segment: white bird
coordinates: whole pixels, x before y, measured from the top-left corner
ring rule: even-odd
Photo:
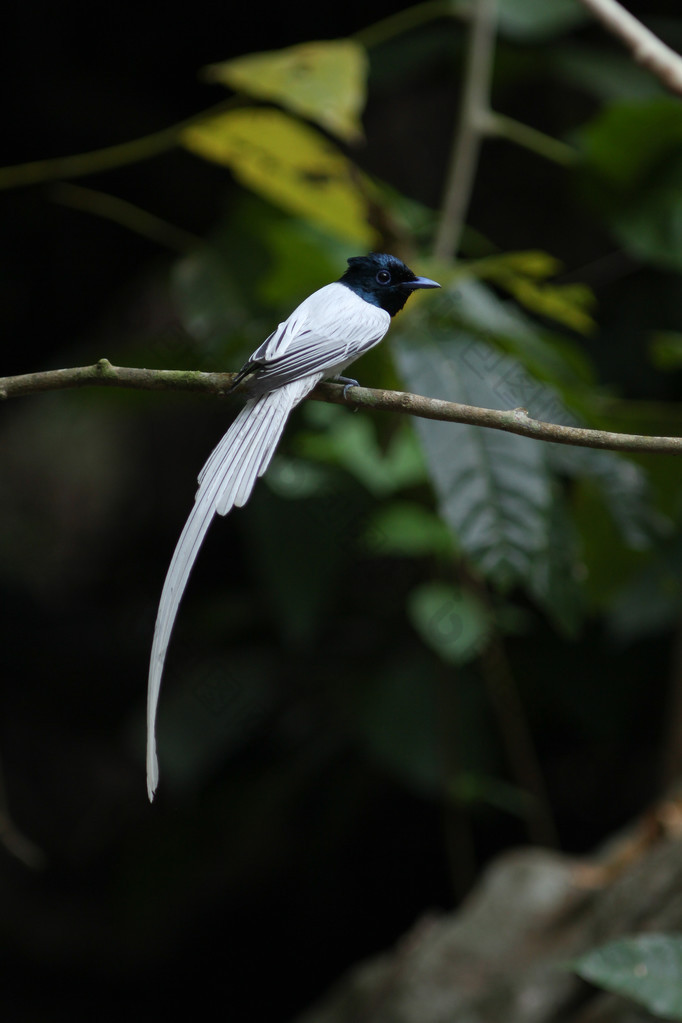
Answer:
[[[231,389],[243,383],[250,397],[201,470],[195,503],[176,546],[163,587],[157,616],[149,669],[147,712],[147,789],[152,802],[158,783],[155,723],[165,657],[180,602],[193,565],[215,513],[225,515],[235,506],[244,506],[258,478],[267,470],[291,410],[324,378],[337,377],[345,367],[380,342],[388,330],[392,316],[401,309],[414,289],[440,287],[436,282],[415,275],[402,261],[388,254],[376,254],[348,259],[349,268],[338,281],[325,286],[307,297],[253,354],[234,379]],[[356,383],[340,378],[349,387]]]

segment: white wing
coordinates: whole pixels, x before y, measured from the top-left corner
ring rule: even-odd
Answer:
[[[251,356],[249,363],[254,363],[255,375],[249,383],[249,393],[261,393],[312,373],[330,376],[335,374],[381,341],[387,332],[391,318],[386,311],[365,301],[344,285],[337,282],[326,286],[308,297]]]

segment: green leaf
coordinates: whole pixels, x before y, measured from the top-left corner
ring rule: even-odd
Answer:
[[[478,267],[482,269],[499,270],[507,270],[543,281],[561,271],[562,263],[550,254],[541,250],[527,250],[525,251],[515,251],[488,257],[480,261]]]
[[[682,191],[680,187],[680,176],[682,172],[682,150],[666,157],[662,164],[652,172],[636,194],[632,195],[608,218],[613,231],[627,250],[643,260],[678,271],[682,270]]]
[[[657,78],[648,71],[634,62],[627,52],[608,52],[602,47],[571,42],[553,47],[551,59],[551,73],[562,81],[595,97],[604,103],[609,103],[627,100],[644,100],[665,95],[664,88]]]
[[[645,472],[641,467],[623,455],[603,451],[553,444],[548,446],[547,452],[549,463],[556,471],[569,476],[591,479],[597,487],[601,497],[608,509],[614,522],[626,543],[632,550],[647,550],[655,538],[661,536],[669,527],[668,521],[656,511]]]
[[[610,186],[612,198],[614,188],[619,190],[639,184],[660,161],[682,144],[682,109],[676,99],[662,97],[645,101],[630,101],[613,104],[604,110],[580,131],[579,140],[586,164]]]
[[[529,579],[535,558],[547,548],[551,497],[551,480],[540,444],[504,432],[465,425],[446,424],[419,419],[414,424],[425,451],[441,514],[452,529],[462,550],[470,556],[482,572],[502,587]],[[423,325],[412,335],[403,327],[396,346],[397,361],[408,390],[438,398],[482,407],[507,408],[509,388],[521,395],[535,387],[517,362],[464,331],[433,329]]]
[[[457,321],[473,335],[484,341],[493,340],[502,349],[514,357],[531,376],[566,391],[575,391],[593,383],[593,371],[583,352],[577,345],[563,337],[540,329],[511,302],[504,302],[487,287],[475,280],[455,280],[456,290],[448,290],[449,300],[453,303]],[[527,406],[534,417],[549,419],[563,411],[562,402],[553,397],[548,403],[548,394],[536,383],[524,394],[520,393],[512,375],[508,401],[512,404]],[[512,263],[525,267],[526,274],[538,277],[553,266],[552,257],[545,253],[511,253],[494,259],[511,259]],[[477,276],[479,267],[487,265],[486,259],[468,265]],[[536,401],[540,397],[543,405],[538,407]]]
[[[447,663],[458,665],[464,664],[476,657],[486,643],[491,627],[490,616],[481,602],[472,594],[459,587],[447,583],[431,582],[420,585],[410,593],[408,600],[408,614],[413,625],[425,643]]]
[[[670,1020],[682,1020],[682,937],[676,935],[656,934],[646,934],[635,937],[617,940],[581,956],[570,965],[579,976],[608,991],[629,997],[658,1017]]]
[[[447,793],[457,804],[472,806],[479,804],[485,804],[527,820],[533,809],[533,798],[524,790],[489,775],[472,771],[460,771],[447,786]]]
[[[500,0],[499,9],[499,29],[502,34],[510,38],[530,42],[539,42],[553,38],[582,23],[588,19],[587,13],[576,0],[553,0],[549,3],[544,0]]]
[[[582,130],[580,140],[584,156],[585,182],[591,190],[591,202],[627,250],[641,259],[678,270],[682,267],[682,195],[679,184],[682,167],[682,109],[674,99],[661,98],[648,101],[614,104]]]
[[[351,39],[302,43],[285,49],[247,55],[209,66],[205,71],[206,77],[259,99],[272,101],[307,119],[314,121],[333,134],[348,142],[355,142],[362,138],[361,114],[366,102],[367,56],[364,47]]]
[[[528,582],[528,590],[561,632],[568,636],[575,636],[584,616],[585,606],[584,593],[579,579],[580,565],[578,534],[557,486],[551,509],[546,549],[534,560]]]
[[[349,415],[346,409],[330,406],[322,406],[307,410],[308,418],[324,425],[324,431],[308,432],[298,437],[298,449],[304,456],[342,467],[363,484],[369,492],[378,496],[384,496],[426,480],[423,457],[413,433],[406,424],[400,424],[391,437],[385,450],[380,449],[374,423],[370,416],[361,413]]]
[[[653,334],[650,343],[650,351],[653,364],[659,369],[666,371],[682,369],[682,333],[670,331],[660,331]]]
[[[452,557],[454,547],[452,534],[442,519],[429,509],[413,502],[393,500],[381,506],[369,521],[365,538],[366,545],[370,552],[378,556],[393,555],[403,557],[417,557],[427,555],[435,555],[441,557]]]
[[[335,236],[365,248],[371,247],[375,240],[375,232],[368,224],[368,201],[358,172],[347,158],[331,143],[315,130],[278,110],[267,108],[249,108],[225,112],[185,129],[181,136],[182,145],[198,156],[228,166],[241,183],[287,211],[303,217]]]
[[[270,206],[267,223],[262,224],[261,235],[267,247],[269,257],[267,268],[261,265],[258,276],[258,295],[266,302],[289,312],[298,295],[304,297],[339,275],[339,266],[343,266],[348,255],[348,242],[331,236],[310,222],[298,217],[283,214],[274,218]]]
[[[590,482],[630,551],[642,552],[665,533],[668,523],[655,508],[646,473],[629,458],[607,452],[553,444],[515,445],[515,439],[491,430],[418,421],[414,425],[424,445],[441,512],[455,534],[458,546],[499,586],[521,583],[563,633],[574,634],[584,612],[584,575],[578,534],[566,508],[566,488],[558,484],[565,475]],[[414,333],[398,341],[398,362],[409,390],[478,406],[497,408],[527,407],[535,418],[562,423],[578,422],[567,409],[559,391],[536,376],[561,381],[572,395],[583,393],[584,370],[579,360],[575,365],[529,326],[520,313],[504,305],[477,282],[466,281],[452,294],[441,299],[442,306],[450,302],[448,319],[466,323],[466,330],[443,332],[441,305],[427,314],[440,323],[435,330],[428,319],[404,321]],[[528,362],[539,372],[533,377],[518,360],[494,347],[492,341],[515,353],[531,354]]]
[[[173,268],[171,278],[174,296],[178,306],[183,324],[189,335],[200,342],[203,362],[192,368],[201,368],[218,354],[235,351],[247,318],[247,312],[238,286],[226,262],[216,250],[207,246],[194,251],[177,261]]]
[[[336,481],[328,467],[308,459],[291,458],[281,454],[276,454],[265,476],[265,483],[277,496],[296,501],[328,494],[336,490]]]
[[[547,253],[536,251],[508,253],[485,258],[472,265],[478,277],[494,281],[530,311],[553,320],[581,333],[590,333],[596,326],[589,312],[595,303],[595,298],[590,288],[581,283],[563,284],[552,284],[546,280],[557,273],[562,266]]]
[[[338,487],[295,500],[281,497],[269,487],[258,488],[249,504],[249,514],[242,519],[250,541],[245,545],[259,579],[259,591],[264,610],[269,612],[284,641],[293,646],[308,644],[320,627],[338,591],[339,579],[346,563],[348,546],[360,530],[365,508],[360,494]],[[277,529],[273,530],[272,523],[277,522]]]

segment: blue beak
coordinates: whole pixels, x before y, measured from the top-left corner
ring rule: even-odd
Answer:
[[[417,277],[413,280],[404,282],[400,286],[413,290],[420,289],[425,289],[440,288],[441,286],[436,282],[430,279],[423,277]]]

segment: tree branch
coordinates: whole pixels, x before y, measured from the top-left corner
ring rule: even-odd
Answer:
[[[654,74],[672,92],[682,95],[682,58],[642,24],[615,0],[579,0],[613,35],[618,37],[631,51],[636,62]]]
[[[475,407],[405,392],[359,387],[353,387],[349,399],[344,398],[344,386],[332,383],[320,383],[310,395],[315,400],[376,410],[389,411],[440,421],[480,426],[504,431],[538,440],[575,446],[631,452],[682,454],[682,437],[662,437],[627,434],[555,424],[533,419],[526,409],[500,410]],[[235,375],[230,373],[146,369],[114,366],[105,358],[93,365],[0,378],[0,400],[41,392],[92,386],[120,387],[147,390],[170,390],[202,392],[219,396],[225,395]]]
[[[480,148],[488,126],[490,84],[495,40],[497,0],[476,0],[473,10],[458,127],[453,147],[440,220],[434,247],[434,256],[439,259],[449,259],[456,255],[471,197]]]

